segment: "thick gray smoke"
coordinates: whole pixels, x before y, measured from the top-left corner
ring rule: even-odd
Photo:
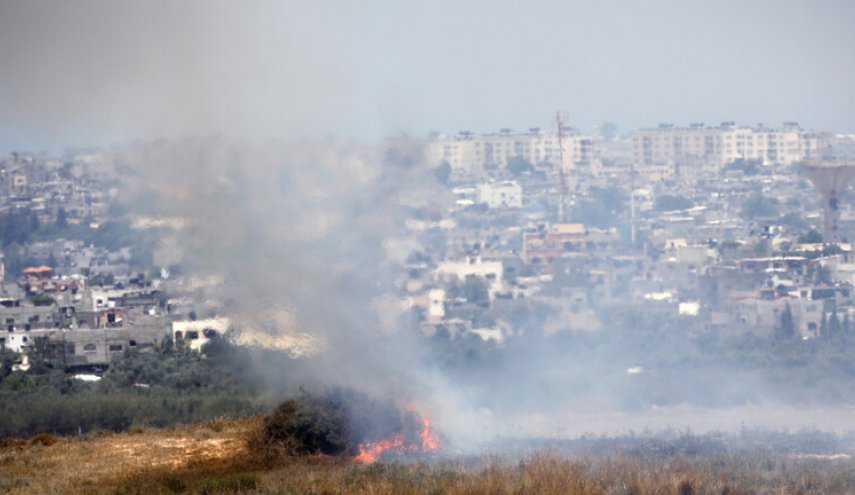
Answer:
[[[343,385],[377,396],[418,403],[433,415],[437,425],[458,448],[473,448],[497,436],[572,437],[587,433],[611,434],[685,427],[695,431],[734,430],[743,426],[799,429],[810,425],[844,432],[853,427],[847,408],[826,408],[807,397],[786,399],[750,368],[706,361],[676,333],[667,334],[653,322],[641,322],[637,335],[619,317],[598,334],[544,337],[544,323],[549,310],[521,302],[503,311],[527,334],[509,340],[505,348],[461,339],[448,345],[420,335],[417,323],[402,304],[406,257],[426,247],[404,224],[419,209],[442,209],[450,200],[425,163],[418,143],[402,138],[371,147],[334,141],[298,141],[249,145],[215,137],[169,142],[142,143],[115,151],[114,162],[133,175],[127,181],[137,186],[131,207],[162,217],[180,217],[187,225],[162,243],[171,253],[163,259],[183,266],[191,276],[214,277],[218,282],[205,288],[196,302],[214,313],[229,315],[241,329],[261,332],[275,339],[308,343],[313,356],[296,360],[303,367],[297,375],[288,375],[295,367],[261,370],[272,383],[300,385]],[[680,364],[686,360],[699,360],[698,369]],[[636,366],[642,373],[628,373]]]
[[[328,383],[392,386],[396,381],[413,382],[407,363],[415,363],[411,335],[400,326],[404,313],[396,293],[398,266],[407,254],[402,220],[409,210],[442,194],[435,180],[425,175],[419,147],[405,140],[374,148],[332,142],[245,146],[214,139],[196,139],[177,143],[145,144],[130,148],[118,160],[136,172],[133,178],[154,207],[154,214],[185,219],[187,227],[179,232],[174,259],[184,263],[194,274],[217,277],[222,283],[207,290],[222,303],[222,311],[235,317],[238,324],[279,336],[309,336],[325,365],[314,371]]]
[[[489,380],[475,384],[461,372],[440,369],[435,355],[401,299],[405,258],[424,248],[405,227],[405,219],[418,209],[440,209],[450,202],[449,194],[426,167],[420,144],[406,138],[392,139],[373,147],[330,141],[252,145],[216,138],[144,143],[115,150],[109,159],[129,176],[126,183],[134,185],[128,204],[131,211],[183,220],[185,227],[162,239],[162,265],[179,264],[191,275],[218,282],[205,286],[195,304],[206,306],[211,315],[228,315],[242,333],[263,334],[275,342],[298,343],[297,348],[310,354],[295,366],[259,370],[267,380],[287,390],[302,386],[349,386],[376,396],[415,403],[436,417],[438,427],[448,435],[469,442],[511,433],[520,425],[500,424],[508,419],[493,419],[508,405],[522,401],[534,408],[550,401],[539,393],[542,368],[535,368],[501,384]],[[567,363],[553,362],[568,372]]]
[[[505,350],[455,341],[460,350],[421,336],[401,303],[402,263],[414,251],[425,250],[437,261],[444,257],[404,228],[404,220],[421,207],[446,208],[449,203],[415,143],[403,137],[372,146],[340,140],[341,135],[367,137],[398,133],[415,108],[427,108],[446,127],[480,121],[530,123],[569,101],[599,119],[619,107],[628,107],[627,120],[733,118],[732,112],[760,112],[776,122],[824,105],[798,104],[800,95],[822,95],[834,110],[823,118],[849,124],[851,115],[824,79],[811,90],[785,84],[821,65],[842,71],[833,80],[842,87],[853,77],[843,57],[852,29],[840,29],[824,47],[821,37],[800,40],[789,31],[775,31],[774,43],[750,21],[741,2],[714,14],[740,23],[742,39],[723,34],[696,37],[695,24],[673,22],[668,29],[601,10],[596,19],[563,10],[568,2],[554,2],[541,14],[552,28],[526,32],[542,22],[519,23],[520,15],[540,12],[525,4],[503,11],[493,2],[471,3],[457,16],[451,3],[406,12],[376,7],[362,13],[362,4],[303,2],[237,4],[217,1],[0,2],[0,138],[24,147],[145,140],[110,150],[110,161],[127,174],[131,211],[185,220],[187,227],[162,240],[158,261],[164,266],[180,264],[193,276],[216,278],[194,303],[232,317],[237,325],[318,350],[307,372],[294,378],[266,369],[269,380],[336,384],[419,403],[430,409],[440,428],[461,438],[485,439],[493,435],[552,435],[619,432],[648,427],[736,428],[745,421],[748,425],[850,427],[844,410],[830,424],[817,422],[826,409],[765,407],[771,385],[752,370],[721,361],[697,370],[679,363],[686,355],[703,363],[696,348],[679,347],[680,336],[659,334],[655,322],[641,322],[633,333],[626,321],[612,320],[600,334],[617,336],[610,341],[582,336],[542,338],[548,309],[508,302],[501,315],[516,326]],[[773,56],[746,57],[737,71],[730,43],[775,51]],[[453,19],[451,34],[419,17]],[[796,48],[804,67],[778,59]],[[656,32],[617,33],[636,25],[653,25]],[[460,33],[477,34],[475,56]],[[797,10],[787,9],[792,26],[802,27]],[[680,97],[673,89],[681,84],[698,90]],[[643,6],[637,14],[671,19]],[[585,30],[616,24],[614,33]],[[826,28],[811,6],[811,23]],[[694,11],[683,20],[708,19]],[[470,363],[465,366],[446,366],[446,361]],[[565,19],[581,24],[567,30]],[[341,21],[354,13],[360,22]]]

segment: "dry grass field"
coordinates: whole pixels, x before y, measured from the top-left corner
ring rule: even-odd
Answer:
[[[0,492],[43,494],[48,493],[114,493],[127,480],[135,477],[173,472],[180,473],[195,471],[202,467],[215,473],[218,469],[245,469],[237,461],[247,458],[245,436],[257,420],[218,420],[190,427],[171,429],[132,430],[126,433],[116,434],[109,433],[63,438],[43,434],[26,441],[18,440],[4,440],[0,456]]]
[[[750,454],[704,454],[696,456],[649,457],[637,455],[591,456],[583,455],[568,456],[546,451],[513,459],[503,456],[481,456],[358,465],[349,457],[307,456],[282,458],[271,462],[248,450],[246,438],[258,428],[260,419],[223,420],[188,427],[62,438],[41,435],[28,440],[4,440],[0,449],[0,492],[16,494],[159,494],[186,493],[210,494],[231,493],[276,494],[577,494],[692,495],[781,494],[855,494],[855,463],[846,456],[834,458],[777,454],[760,450]]]

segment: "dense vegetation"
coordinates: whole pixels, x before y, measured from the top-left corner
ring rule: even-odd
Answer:
[[[0,375],[0,437],[32,435],[39,432],[73,434],[95,430],[123,431],[133,426],[164,426],[202,421],[222,415],[238,416],[256,414],[264,409],[264,397],[248,353],[221,340],[215,340],[208,344],[203,354],[165,340],[161,346],[148,352],[134,352],[108,370],[101,381],[93,383],[78,380],[53,365],[46,353],[41,352],[38,345],[31,355],[31,368],[28,372],[10,371],[14,356],[9,350],[2,353],[3,365]]]
[[[602,315],[606,331],[566,333],[543,337],[538,330],[549,317],[548,311],[505,310],[505,316],[526,333],[523,337],[509,338],[503,345],[483,341],[475,336],[454,339],[442,330],[429,340],[432,359],[472,393],[476,403],[489,407],[520,409],[544,403],[544,399],[571,401],[580,405],[603,402],[629,410],[685,403],[708,407],[726,407],[765,402],[778,402],[796,405],[835,405],[855,402],[855,327],[845,318],[830,320],[821,338],[802,340],[785,321],[761,334],[719,334],[711,332],[693,333],[687,331],[687,322],[664,314],[627,308]],[[638,367],[641,372],[629,375],[626,369]]]
[[[744,200],[740,214],[743,219],[773,218],[779,216],[779,201],[775,198],[765,197],[762,193],[756,192]]]
[[[217,453],[217,462],[186,457],[138,471],[123,467],[120,475],[72,482],[50,481],[59,493],[469,493],[691,494],[842,493],[853,483],[852,439],[814,431],[787,433],[752,431],[699,435],[674,431],[657,435],[502,441],[488,447],[504,456],[438,457],[427,461],[357,466],[350,457],[360,441],[386,437],[390,432],[405,430],[406,417],[393,405],[346,389],[296,393],[273,409],[274,398],[283,395],[255,373],[275,362],[287,363],[279,381],[299,382],[316,363],[250,352],[217,338],[198,354],[168,340],[147,352],[132,353],[107,371],[99,383],[84,383],[67,377],[50,363],[48,349],[38,344],[31,356],[33,366],[28,373],[10,371],[13,355],[4,352],[0,384],[0,435],[28,436],[39,431],[65,433],[198,423],[187,435],[186,445],[201,445],[194,453],[212,449],[223,427],[236,422],[211,418],[269,413],[262,419],[250,419],[242,429],[246,447]],[[430,338],[428,359],[459,378],[464,386],[481,382],[491,400],[526,402],[516,387],[499,388],[511,377],[530,383],[533,375],[543,378],[536,366],[555,367],[559,356],[572,363],[555,375],[556,383],[537,383],[535,395],[569,389],[583,400],[590,400],[601,386],[626,398],[624,406],[684,401],[715,405],[757,399],[756,380],[743,387],[718,387],[716,380],[759,376],[766,392],[793,401],[850,401],[855,369],[855,343],[851,331],[807,341],[771,333],[765,336],[688,336],[678,323],[655,314],[615,313],[609,322],[625,329],[611,333],[511,339],[503,348],[476,338],[454,339],[446,332]],[[0,486],[24,493],[41,493],[45,485],[32,482],[35,467],[49,462],[53,471],[73,477],[76,470],[66,463],[78,463],[108,437],[87,436],[77,439],[57,439],[42,435],[26,442],[0,442],[0,462],[13,476],[0,479]],[[116,437],[109,445],[184,445],[173,429],[162,434],[150,429]],[[630,377],[622,372],[626,362],[644,365],[645,373]],[[539,323],[540,312],[516,315],[521,324]],[[614,356],[615,371],[605,370],[602,355]],[[582,386],[593,375],[598,376],[595,388]],[[145,438],[133,444],[136,434]]]
[[[731,171],[739,171],[748,176],[752,176],[761,173],[763,166],[761,160],[755,159],[745,159],[739,158],[725,165],[725,167],[721,170],[721,174],[724,175]]]
[[[816,406],[855,403],[855,329],[847,319],[829,319],[821,338],[806,340],[796,338],[784,312],[779,327],[764,334],[722,335],[686,332],[685,322],[658,313],[614,310],[603,318],[610,331],[557,334],[546,338],[540,331],[551,317],[548,309],[517,306],[511,300],[499,313],[525,333],[501,343],[483,340],[474,334],[456,336],[443,327],[422,342],[421,366],[446,375],[468,393],[473,405],[516,414],[552,403],[557,406],[596,404],[628,410],[687,403],[707,407],[726,407],[766,402]],[[283,397],[292,396],[301,388],[324,390],[317,371],[326,364],[313,358],[294,359],[283,353],[237,348],[224,339],[216,339],[201,354],[167,340],[154,349],[131,352],[107,370],[100,382],[88,383],[73,378],[51,360],[50,349],[37,341],[30,355],[31,368],[25,372],[10,369],[17,356],[9,352],[0,353],[0,436],[27,436],[43,431],[68,435],[98,429],[118,431],[135,426],[165,426],[209,419],[221,415],[241,416],[267,412]],[[292,411],[318,410],[321,404],[337,404],[328,395],[311,396]],[[491,314],[473,304],[470,317],[489,328]],[[351,449],[353,437],[338,446],[320,452]],[[628,375],[627,369],[637,367],[641,372]]]
[[[614,187],[601,188],[597,187],[591,187],[586,198],[579,199],[571,209],[572,221],[581,223],[588,227],[607,229],[618,226],[627,201],[626,195],[621,189]]]
[[[36,213],[28,209],[21,209],[19,210],[12,210],[0,215],[0,243],[4,248],[13,243],[23,244],[29,241],[32,235],[39,229],[40,225]]]

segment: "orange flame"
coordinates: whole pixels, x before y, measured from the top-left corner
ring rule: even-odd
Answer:
[[[423,452],[429,452],[437,450],[439,447],[439,439],[436,433],[432,430],[430,418],[425,415],[421,415],[422,429],[420,436],[421,436],[421,448]]]
[[[378,461],[384,452],[391,451],[400,454],[404,453],[405,449],[403,434],[397,433],[385,439],[369,444],[360,444],[359,449],[359,453],[353,460],[358,463],[369,464]]]
[[[417,410],[413,404],[403,402],[402,407],[416,416],[421,426],[419,437],[420,442],[407,444],[403,433],[396,433],[384,439],[375,442],[359,444],[359,452],[354,459],[355,463],[370,464],[376,462],[388,451],[396,454],[413,453],[425,453],[437,450],[440,445],[439,437],[433,430],[430,418]]]

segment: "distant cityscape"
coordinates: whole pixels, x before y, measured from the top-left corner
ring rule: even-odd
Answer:
[[[436,135],[422,142],[422,164],[449,193],[440,208],[414,209],[403,227],[420,243],[399,267],[399,302],[424,336],[446,335],[451,340],[473,336],[496,347],[535,331],[547,336],[570,332],[607,331],[605,318],[619,311],[638,311],[677,321],[688,335],[754,333],[788,339],[814,339],[855,331],[855,267],[850,240],[855,239],[855,195],[848,191],[855,136],[803,129],[793,121],[774,128],[723,123],[714,127],[696,123],[683,127],[666,124],[625,134],[604,125],[597,133],[581,134],[558,120],[555,129],[502,130],[491,134]],[[141,240],[147,231],[183,229],[183,219],[146,216],[129,212],[123,200],[133,179],[125,176],[109,150],[93,150],[56,157],[20,152],[0,156],[0,217],[3,247],[0,345],[19,354],[18,369],[27,369],[26,350],[38,345],[49,348],[54,360],[70,371],[104,367],[135,350],[156,346],[166,335],[196,350],[212,337],[241,324],[233,315],[193,297],[205,284]],[[244,328],[243,341],[284,346],[296,354],[313,352],[311,340],[293,338],[280,345],[257,339]],[[542,326],[512,317],[520,307],[542,312]],[[823,174],[833,178],[823,186]]]

